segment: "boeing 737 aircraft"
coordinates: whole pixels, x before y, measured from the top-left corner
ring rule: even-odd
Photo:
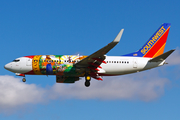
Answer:
[[[25,75],[56,75],[56,83],[73,83],[79,80],[80,77],[85,77],[85,86],[89,88],[91,77],[98,80],[102,80],[102,76],[111,76],[128,74],[146,70],[149,69],[164,65],[165,63],[165,59],[175,50],[171,50],[163,54],[170,27],[170,23],[163,23],[158,29],[142,47],[138,51],[128,54],[120,56],[107,56],[106,54],[119,42],[124,30],[123,28],[113,41],[106,46],[88,56],[70,55],[37,55],[21,57],[16,59],[9,63],[4,66],[4,68],[14,73],[18,76],[23,76],[22,82],[26,82]]]

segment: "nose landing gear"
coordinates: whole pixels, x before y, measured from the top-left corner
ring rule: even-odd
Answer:
[[[23,78],[22,81],[25,82],[26,82],[26,78]]]
[[[85,77],[86,82],[85,80],[85,86],[87,87],[91,86],[90,85],[91,76],[88,75],[86,76]]]

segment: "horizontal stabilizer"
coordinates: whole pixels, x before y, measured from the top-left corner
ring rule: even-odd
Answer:
[[[149,62],[159,62],[165,60],[171,53],[175,51],[175,49],[171,50],[165,53],[158,56],[154,58],[149,60]]]

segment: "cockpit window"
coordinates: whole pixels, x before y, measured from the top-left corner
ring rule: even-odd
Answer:
[[[12,61],[14,62],[19,62],[21,60],[17,59],[15,60]]]

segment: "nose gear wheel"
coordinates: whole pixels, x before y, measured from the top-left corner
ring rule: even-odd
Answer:
[[[25,82],[26,82],[26,78],[23,78],[22,81]]]

